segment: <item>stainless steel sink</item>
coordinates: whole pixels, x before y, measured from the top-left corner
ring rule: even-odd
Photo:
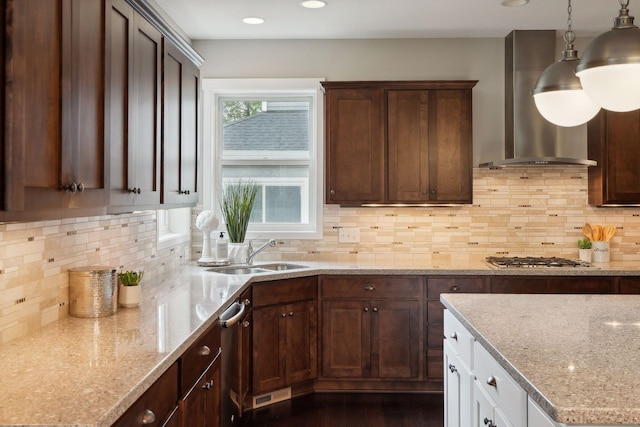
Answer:
[[[207,271],[224,274],[233,275],[242,275],[262,273],[270,271],[265,269],[255,267],[243,266],[229,266],[231,267],[212,268]]]
[[[259,265],[256,267],[263,269],[277,271],[283,271],[299,269],[308,268],[308,266],[295,264],[285,263],[273,263],[271,264]]]
[[[222,267],[209,268],[208,271],[218,273],[232,275],[240,275],[255,274],[279,271],[284,271],[308,268],[307,266],[287,263],[270,263],[272,264],[257,265],[253,266],[237,265]]]

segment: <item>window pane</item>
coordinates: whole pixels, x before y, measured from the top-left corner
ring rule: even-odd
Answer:
[[[302,196],[300,186],[266,186],[266,222],[271,223],[301,223],[301,200]]]
[[[307,165],[298,166],[288,165],[290,166],[242,165],[238,166],[224,165],[222,169],[223,182],[232,183],[241,180],[245,181],[249,180],[257,184],[259,188],[251,215],[250,222],[255,224],[260,223],[264,224],[275,223],[307,224],[309,220],[309,213],[308,204],[310,191],[309,176],[309,169]]]
[[[309,158],[311,98],[300,97],[301,98],[267,100],[221,99],[221,106],[223,127],[222,134],[223,158]]]

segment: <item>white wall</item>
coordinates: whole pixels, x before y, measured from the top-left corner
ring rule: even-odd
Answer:
[[[500,38],[488,39],[396,39],[352,40],[194,40],[194,48],[206,59],[201,70],[201,78],[284,78],[323,77],[330,81],[353,80],[480,80],[473,90],[473,110],[474,164],[504,157],[504,40]]]

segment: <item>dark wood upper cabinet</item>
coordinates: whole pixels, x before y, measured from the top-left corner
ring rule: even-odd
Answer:
[[[198,200],[198,185],[197,164],[199,157],[199,106],[200,80],[198,67],[194,64],[169,41],[165,39],[163,53],[163,131],[162,146],[163,190],[162,201],[164,205],[184,205],[190,203],[195,205]]]
[[[335,89],[326,89],[326,124],[327,192],[326,199],[327,203],[349,203],[353,202],[374,203],[382,203],[384,198],[384,90],[379,88],[337,88]]]
[[[640,204],[640,110],[623,113],[602,110],[597,116],[588,123],[588,157],[597,161],[597,166],[588,168],[588,201],[590,205],[635,205]]]
[[[161,150],[160,142],[161,132],[162,35],[158,30],[138,14],[123,0],[112,0],[110,27],[110,74],[109,87],[110,91],[111,153],[110,158],[111,184],[109,212],[131,211],[131,207],[156,207],[160,205],[161,187],[160,162]]]
[[[397,203],[472,203],[472,173],[471,90],[391,90],[387,92],[388,104],[388,202]]]
[[[472,203],[472,118],[471,91],[477,81],[398,81],[394,82],[323,82],[326,98],[327,203],[339,203],[343,205],[355,205],[371,203]]]
[[[3,142],[4,160],[2,218],[9,219],[49,218],[103,213],[106,202],[108,176],[105,166],[105,20],[105,0],[62,0],[43,2],[35,0],[22,0],[3,2],[5,50],[3,54],[5,79],[3,114],[4,136]]]

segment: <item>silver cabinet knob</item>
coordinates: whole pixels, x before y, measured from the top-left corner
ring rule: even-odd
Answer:
[[[248,321],[243,321],[242,323],[242,327],[244,328],[248,328],[250,326],[250,322]]]
[[[154,412],[148,409],[146,409],[143,414],[142,419],[141,421],[142,425],[148,425],[154,423],[156,419]]]
[[[368,312],[369,310],[369,308],[368,307],[364,307],[364,312]]]
[[[199,349],[198,354],[201,356],[207,356],[211,354],[211,350],[208,346],[204,345]]]
[[[448,369],[449,367],[450,372],[454,373],[457,372],[457,368],[453,364],[449,364]]]
[[[286,313],[282,313],[281,316],[283,318],[284,318],[288,315]]]
[[[378,308],[376,307],[375,307],[371,310],[374,312],[378,312]]]
[[[497,382],[495,377],[494,376],[490,376],[487,380],[487,384],[493,387],[497,387]]]
[[[292,310],[290,313],[289,311],[289,316],[293,316],[294,314],[294,313]]]
[[[377,288],[373,285],[369,284],[364,287],[364,290],[369,291],[373,291]]]
[[[335,193],[335,190],[331,189],[330,192],[331,195],[335,195],[336,191]]]
[[[449,291],[454,292],[456,292],[460,290],[460,286],[456,285],[452,285],[451,287],[450,285]]]
[[[452,332],[450,335],[450,338],[457,341],[458,337],[456,332]]]

